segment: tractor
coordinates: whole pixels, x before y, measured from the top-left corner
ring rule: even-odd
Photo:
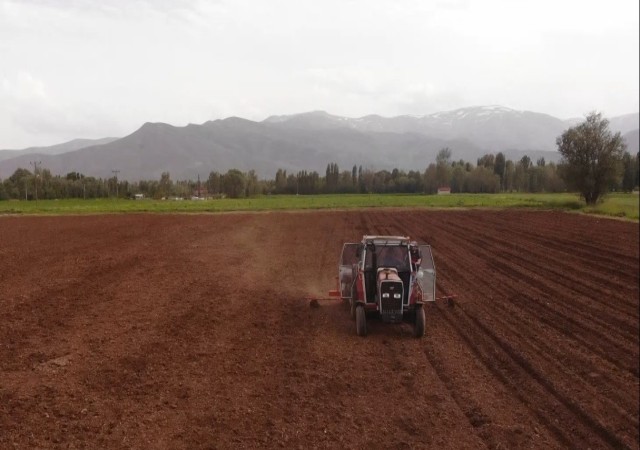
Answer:
[[[386,323],[412,322],[414,336],[423,337],[425,332],[425,312],[422,306],[427,302],[435,302],[436,273],[430,246],[417,243],[404,236],[387,236],[365,235],[360,243],[348,243],[344,244],[339,263],[338,290],[333,293],[349,303],[351,317],[355,320],[357,336],[367,335],[367,316],[378,316]]]

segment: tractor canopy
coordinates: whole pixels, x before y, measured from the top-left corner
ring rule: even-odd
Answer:
[[[343,247],[339,263],[339,286],[340,296],[344,299],[350,299],[354,297],[356,289],[356,283],[359,271],[364,279],[364,303],[375,303],[376,281],[380,270],[391,270],[400,278],[404,285],[403,302],[408,305],[410,293],[415,283],[419,300],[426,302],[435,300],[436,273],[430,245],[419,245],[404,236],[364,235],[360,243],[345,243]]]
[[[422,290],[422,302],[428,302],[435,301],[436,277],[436,270],[432,255],[431,247],[428,245],[419,245],[419,249],[420,261],[419,266],[417,269],[416,277],[421,290]]]
[[[348,243],[344,244],[340,259],[339,268],[339,282],[340,296],[344,299],[352,298],[352,291],[355,280],[356,271],[357,271],[356,267],[358,263],[361,244],[357,243]]]

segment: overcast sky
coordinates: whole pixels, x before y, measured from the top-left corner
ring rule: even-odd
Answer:
[[[80,137],[91,138],[128,135],[148,120],[182,125],[231,116],[262,120],[270,115],[322,110],[344,116],[423,114],[469,106],[498,104],[516,109],[548,113],[561,118],[580,117],[595,109],[610,117],[639,111],[639,0],[484,0],[480,1],[452,0],[216,0],[0,0],[0,148],[21,148],[36,145],[49,145]]]

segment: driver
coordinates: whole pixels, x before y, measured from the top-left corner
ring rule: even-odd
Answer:
[[[384,253],[381,258],[382,262],[381,266],[386,267],[394,267],[399,269],[405,266],[406,256],[406,247],[396,246],[392,247],[384,247]]]
[[[417,272],[420,266],[421,262],[421,254],[420,250],[416,241],[412,241],[410,244],[409,251],[410,251],[412,271]]]

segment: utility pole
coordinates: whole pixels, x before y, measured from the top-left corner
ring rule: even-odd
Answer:
[[[115,175],[116,193],[116,198],[118,198],[118,179],[117,177],[120,170],[112,170],[112,174],[113,172]]]
[[[35,193],[35,197],[36,203],[38,200],[37,185],[38,169],[38,165],[41,165],[41,161],[31,161],[30,164],[34,166],[34,175]]]

